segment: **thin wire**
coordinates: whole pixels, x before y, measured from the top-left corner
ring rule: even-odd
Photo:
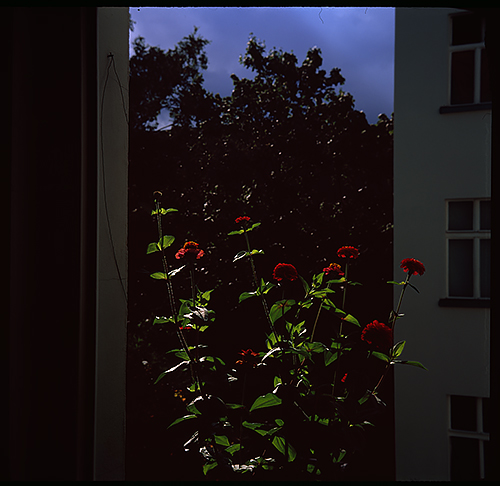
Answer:
[[[103,123],[103,117],[104,101],[107,85],[109,78],[110,70],[112,63],[114,66],[114,57],[112,53],[107,56],[110,60],[107,67],[106,74],[101,101],[100,118],[100,131],[101,153],[101,160],[104,206],[109,237],[112,249],[113,258],[118,276],[125,300],[128,304],[128,297],[123,282],[123,278],[121,274],[117,259],[111,228],[107,199],[104,157]],[[122,95],[122,103],[125,110],[125,107],[121,85],[118,78],[118,82],[120,86],[120,91]],[[125,115],[128,123],[128,118],[125,111]]]
[[[120,80],[116,67],[114,59],[114,56],[111,52],[109,55],[111,58],[111,62],[113,66],[113,68],[120,90],[120,92],[124,114],[124,115],[128,125],[129,124],[129,120],[128,115],[126,108],[125,101],[123,93],[124,88]]]

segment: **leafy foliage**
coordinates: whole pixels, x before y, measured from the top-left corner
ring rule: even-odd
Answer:
[[[182,347],[168,349],[167,353],[175,355],[180,361],[161,373],[154,384],[166,379],[176,389],[186,389],[186,406],[182,416],[175,418],[169,426],[181,428],[173,445],[200,455],[203,459],[200,469],[211,478],[228,479],[239,474],[268,476],[269,471],[279,472],[282,479],[308,480],[312,474],[329,480],[346,479],[345,470],[355,455],[365,448],[364,428],[373,425],[368,420],[386,406],[378,396],[378,389],[391,365],[407,364],[426,369],[420,362],[395,359],[400,357],[405,345],[404,341],[393,344],[392,333],[411,274],[406,277],[397,310],[389,313],[389,327],[377,321],[366,326],[370,333],[359,333],[360,322],[343,308],[348,287],[358,287],[345,278],[325,279],[325,272],[313,275],[310,284],[302,277],[298,279],[295,271],[275,276],[277,286],[258,278],[253,261],[259,253],[245,252],[244,259],[248,261],[256,289],[253,293],[243,292],[244,298],[262,302],[264,311],[261,319],[269,326],[263,340],[268,351],[255,352],[249,349],[240,351],[242,358],[228,363],[214,354],[212,346],[201,344],[202,336],[213,331],[216,321],[213,310],[209,308],[212,291],[202,291],[193,282],[200,260],[186,255],[177,273],[190,271],[192,298],[175,300],[173,280],[166,274],[167,292],[170,304],[171,317],[156,319],[172,337],[175,332]],[[299,301],[285,297],[292,283],[299,280],[305,293]],[[231,338],[237,331],[224,332],[224,349],[236,352]],[[315,340],[321,310],[324,316],[320,324],[326,330],[326,340]],[[247,227],[245,222],[242,233],[232,230],[229,235],[243,237],[249,248],[248,232],[256,226]],[[159,242],[163,241],[160,206],[156,201]],[[169,268],[167,252],[162,252],[163,268]],[[342,275],[347,275],[352,262],[347,261]],[[274,300],[274,305],[267,305],[270,298]],[[189,432],[181,425],[189,425]],[[325,435],[329,441],[320,441]]]

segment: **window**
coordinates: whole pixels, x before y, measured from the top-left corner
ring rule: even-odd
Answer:
[[[452,395],[448,397],[449,415],[448,433],[450,446],[449,450],[450,480],[479,480],[485,478],[490,464],[489,421],[489,398]]]
[[[474,299],[490,299],[491,227],[491,200],[483,199],[473,200],[450,200],[446,202],[447,224],[446,240],[447,248],[447,297],[451,298]]]
[[[485,45],[485,19],[477,14],[460,14],[451,17],[450,62],[450,105],[473,104],[491,102],[491,93]]]

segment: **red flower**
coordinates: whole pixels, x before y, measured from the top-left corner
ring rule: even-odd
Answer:
[[[337,255],[342,258],[356,259],[359,255],[359,251],[355,248],[351,246],[343,246],[337,251]]]
[[[392,345],[392,331],[389,327],[382,323],[380,323],[376,320],[372,321],[374,322],[368,324],[363,330],[361,334],[361,339],[374,347],[379,349],[388,350]]]
[[[200,249],[198,243],[191,241],[187,241],[184,245],[176,254],[175,257],[177,259],[181,259],[185,258],[191,260],[199,259],[204,256],[204,251]]]
[[[405,259],[403,259],[401,263],[400,268],[403,268],[405,272],[409,272],[410,275],[417,275],[417,274],[421,275],[425,272],[425,268],[423,264],[419,261],[415,259],[409,258]]]
[[[248,222],[250,219],[250,217],[246,216],[241,216],[237,218],[236,219],[235,221],[237,224],[242,223],[248,223]]]
[[[341,380],[342,383],[345,383],[348,375],[348,373],[346,373]]]
[[[252,348],[246,350],[242,350],[239,354],[243,356],[243,358],[237,361],[236,360],[236,364],[245,365],[251,365],[252,367],[256,367],[258,363],[258,358],[260,357],[259,353],[253,352]]]
[[[295,267],[291,264],[279,263],[274,269],[273,274],[273,278],[278,281],[285,280],[292,281],[298,279],[298,273]]]
[[[344,271],[343,273],[340,265],[336,263],[331,263],[328,267],[324,268],[323,271],[326,275],[329,275],[330,273],[334,274],[331,276],[335,276],[340,277],[344,275]]]

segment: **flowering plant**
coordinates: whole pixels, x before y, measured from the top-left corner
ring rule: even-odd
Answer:
[[[166,351],[175,355],[179,361],[159,375],[156,381],[167,380],[186,403],[185,414],[175,419],[168,427],[176,427],[185,451],[198,451],[203,474],[226,480],[240,474],[263,478],[288,471],[294,479],[325,478],[329,480],[342,478],[347,465],[362,448],[364,429],[372,425],[368,419],[386,406],[377,393],[391,365],[403,364],[426,368],[418,362],[400,359],[406,342],[393,343],[394,329],[406,289],[412,275],[423,275],[425,268],[419,260],[405,259],[400,265],[408,275],[403,282],[387,282],[403,286],[397,308],[391,311],[386,324],[375,320],[363,325],[345,308],[347,290],[361,283],[348,280],[349,270],[362,255],[356,247],[343,246],[336,253],[343,266],[335,261],[307,281],[291,263],[276,263],[269,282],[257,275],[254,257],[264,252],[250,248],[249,234],[261,224],[252,222],[249,216],[239,216],[234,222],[240,227],[227,235],[244,237],[246,248],[235,255],[233,262],[248,261],[254,289],[240,293],[239,303],[252,299],[260,302],[267,331],[262,337],[262,349],[234,349],[234,361],[229,363],[218,357],[201,340],[202,334],[211,331],[215,322],[214,311],[209,308],[212,290],[202,291],[195,284],[195,272],[205,253],[197,242],[188,241],[174,255],[183,265],[170,269],[167,249],[175,242],[174,236],[162,234],[162,216],[177,210],[160,208],[159,193],[155,193],[155,208],[151,214],[156,218],[159,241],[148,245],[148,253],[160,253],[163,271],[151,274],[152,278],[165,281],[171,316],[156,316],[154,323],[164,325],[177,334],[177,345]],[[175,300],[173,278],[184,269],[190,273],[191,297]],[[302,286],[303,296],[300,300],[288,296],[291,284]],[[380,372],[375,381],[365,370],[381,364]],[[317,444],[320,437],[329,437],[322,445]]]

